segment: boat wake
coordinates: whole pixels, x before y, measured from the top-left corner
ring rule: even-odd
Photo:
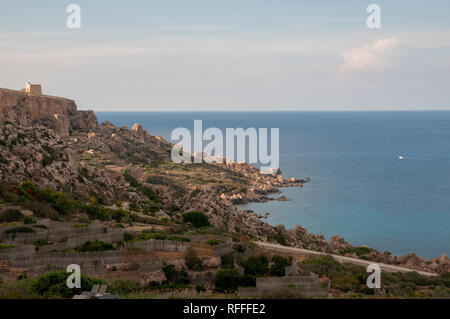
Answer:
[[[410,157],[402,155],[399,155],[398,158],[400,160],[450,160],[450,158],[442,158],[424,157]]]

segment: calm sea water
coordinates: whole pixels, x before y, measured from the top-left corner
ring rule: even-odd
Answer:
[[[203,127],[217,127],[223,129],[230,127],[280,128],[280,166],[285,177],[311,178],[311,182],[302,188],[283,188],[283,194],[293,200],[288,202],[251,203],[243,207],[260,213],[269,212],[271,216],[266,220],[272,224],[284,224],[290,228],[298,224],[315,233],[323,233],[328,240],[332,235],[338,234],[355,245],[366,245],[383,251],[388,250],[398,256],[412,251],[428,258],[450,253],[450,112],[440,111],[422,112],[188,112],[184,113],[154,112],[98,112],[99,121],[111,120],[114,124],[130,126],[138,121],[153,135],[160,135],[169,140],[171,131],[178,126],[193,129],[193,119],[203,119]],[[406,157],[402,160],[398,159],[399,154]]]

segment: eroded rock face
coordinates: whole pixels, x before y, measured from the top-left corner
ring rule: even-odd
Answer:
[[[13,184],[17,184],[25,180],[34,180],[41,185],[46,186],[56,187],[60,185],[70,185],[79,176],[79,166],[74,151],[57,136],[54,131],[42,126],[26,127],[13,124],[2,124],[0,127],[0,179],[5,180]]]
[[[54,130],[56,134],[62,137],[69,136],[73,130],[83,130],[88,131],[97,127],[97,119],[92,111],[77,111],[77,106],[73,100],[59,97],[55,97],[43,95],[32,95],[19,91],[4,89],[0,89],[0,121],[4,122],[9,121],[24,126],[42,125]]]
[[[344,240],[345,239],[337,235],[334,235],[331,239],[330,241],[330,245],[333,250],[338,251],[345,251],[352,248],[352,245]]]

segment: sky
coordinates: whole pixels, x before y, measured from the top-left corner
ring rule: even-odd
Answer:
[[[42,84],[44,93],[76,99],[79,109],[92,109],[96,111],[214,111],[351,110],[391,110],[450,109],[450,1],[446,0],[344,0],[309,0],[195,0],[125,1],[85,0],[0,0],[0,88],[22,89],[27,81]],[[81,29],[69,29],[66,24],[68,4],[79,4],[81,11]],[[369,29],[366,24],[368,6],[374,3],[380,5],[381,29]]]

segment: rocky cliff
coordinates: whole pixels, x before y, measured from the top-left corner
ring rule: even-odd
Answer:
[[[97,124],[97,119],[92,111],[78,111],[75,103],[72,99],[42,95],[33,95],[18,91],[0,88],[0,121],[4,122],[7,121],[24,126],[43,125],[55,131],[60,136],[68,136],[75,130],[81,130],[88,132],[96,128]]]

